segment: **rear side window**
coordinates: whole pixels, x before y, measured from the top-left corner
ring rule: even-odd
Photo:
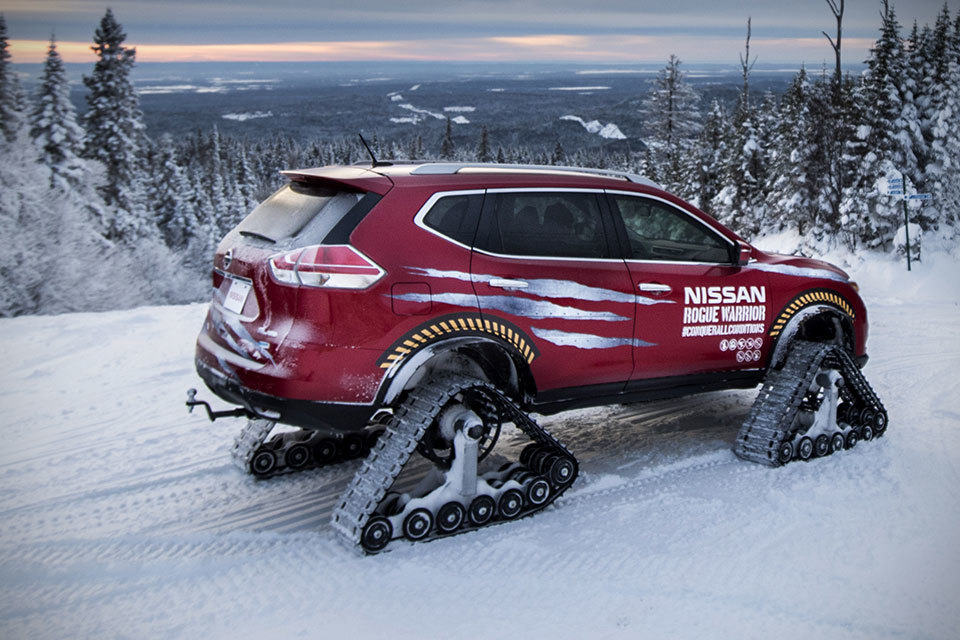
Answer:
[[[328,237],[332,234],[347,237],[359,221],[354,213],[361,208],[364,215],[380,198],[376,194],[323,187],[300,182],[290,182],[259,205],[236,227],[235,231],[248,240],[253,240],[285,247],[324,243],[331,243]],[[343,223],[352,222],[350,229],[343,235]],[[337,238],[337,244],[347,242],[342,238]]]
[[[478,194],[452,195],[439,198],[433,205],[423,218],[423,224],[441,234],[468,246],[472,246],[478,223],[482,197],[479,193]]]
[[[613,196],[614,209],[621,216],[626,230],[630,248],[630,259],[723,263],[731,261],[731,244],[714,232],[684,213],[659,201],[646,198],[630,196]]]
[[[597,194],[573,192],[510,192],[487,194],[484,210],[489,221],[483,239],[477,244],[482,248],[495,253],[524,256],[588,258],[606,258],[610,256]]]

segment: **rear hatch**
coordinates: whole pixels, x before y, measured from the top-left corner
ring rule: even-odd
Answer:
[[[362,169],[349,168],[331,171],[317,170],[286,173],[292,180],[259,205],[222,240],[214,258],[213,285],[214,291],[207,334],[213,341],[245,358],[263,364],[275,362],[274,355],[290,331],[297,308],[299,288],[280,284],[271,278],[270,261],[297,249],[314,245],[346,244],[352,231],[392,185],[387,178]]]

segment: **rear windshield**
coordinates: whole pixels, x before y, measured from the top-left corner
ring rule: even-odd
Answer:
[[[361,192],[339,190],[291,181],[255,208],[234,230],[248,241],[252,240],[281,246],[321,243],[344,216],[359,203],[365,194]]]

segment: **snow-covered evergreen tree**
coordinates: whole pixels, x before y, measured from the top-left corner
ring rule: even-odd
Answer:
[[[479,162],[490,162],[492,158],[491,157],[488,133],[487,127],[484,124],[481,129],[481,133],[476,152],[476,160]]]
[[[868,60],[868,64],[855,91],[854,101],[858,108],[856,138],[850,145],[849,152],[856,163],[856,172],[844,194],[841,224],[847,231],[870,246],[882,245],[888,249],[897,228],[902,224],[902,205],[898,199],[878,194],[877,181],[884,176],[903,174],[905,188],[914,189],[911,176],[916,176],[916,157],[913,152],[913,139],[908,122],[901,116],[904,112],[902,84],[904,80],[904,53],[899,24],[892,6],[885,0],[883,4],[881,32]]]
[[[801,68],[781,100],[778,115],[779,120],[773,140],[769,189],[767,202],[779,227],[795,227],[802,235],[809,232],[811,223],[815,223],[813,214],[817,208],[816,183],[811,179],[818,153],[817,140],[811,134],[813,115],[811,111],[811,85],[805,68]]]
[[[696,162],[696,170],[691,172],[692,186],[697,191],[691,199],[697,206],[709,213],[713,213],[713,201],[724,185],[724,168],[727,164],[732,142],[732,131],[728,117],[720,102],[715,99],[712,103],[697,141],[694,151],[691,156]]]
[[[455,152],[455,145],[452,136],[452,126],[450,118],[447,116],[445,131],[442,141],[439,153],[442,160],[452,160]]]
[[[687,173],[692,148],[700,128],[699,95],[685,79],[685,73],[680,69],[681,61],[677,56],[671,55],[664,69],[659,72],[643,105],[645,141],[650,153],[651,162],[655,165],[658,178],[668,190],[682,193],[689,190],[690,177]]]
[[[155,224],[149,217],[144,201],[142,163],[144,128],[138,100],[129,76],[135,61],[135,49],[122,46],[127,36],[108,8],[95,33],[93,50],[98,58],[92,74],[83,78],[89,92],[87,97],[88,109],[82,120],[86,131],[85,156],[101,162],[106,168],[106,183],[101,190],[105,203],[116,210],[110,223],[109,237],[131,242],[145,235],[155,235]]]
[[[41,82],[36,94],[33,110],[30,116],[30,134],[40,149],[40,161],[51,168],[54,181],[62,181],[62,187],[77,187],[84,179],[84,166],[79,157],[83,150],[83,131],[77,123],[75,109],[69,97],[69,88],[62,60],[56,48],[55,40],[51,37]]]
[[[21,87],[10,63],[11,57],[9,46],[5,17],[0,13],[0,141],[12,142],[16,140],[19,129],[22,125],[23,97]]]
[[[177,162],[176,153],[172,138],[169,134],[165,134],[158,142],[153,159],[148,187],[148,197],[166,245],[175,250],[185,249],[190,239],[197,231],[197,218],[190,199],[192,193],[184,172]]]

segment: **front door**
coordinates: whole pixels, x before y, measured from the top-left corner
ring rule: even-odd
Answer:
[[[602,192],[585,190],[488,189],[484,204],[480,229],[471,263],[471,276],[483,317],[506,319],[528,334],[540,353],[529,363],[538,385],[538,392],[599,384],[604,392],[620,392],[632,372],[635,311],[633,284],[623,260],[615,256],[611,222],[601,211]]]
[[[768,303],[766,275],[756,270],[743,269],[733,264],[735,244],[695,216],[666,201],[650,196],[610,192],[608,198],[613,214],[622,220],[628,247],[627,265],[638,296],[634,380],[709,372],[760,368],[767,349],[763,333],[771,311]]]

